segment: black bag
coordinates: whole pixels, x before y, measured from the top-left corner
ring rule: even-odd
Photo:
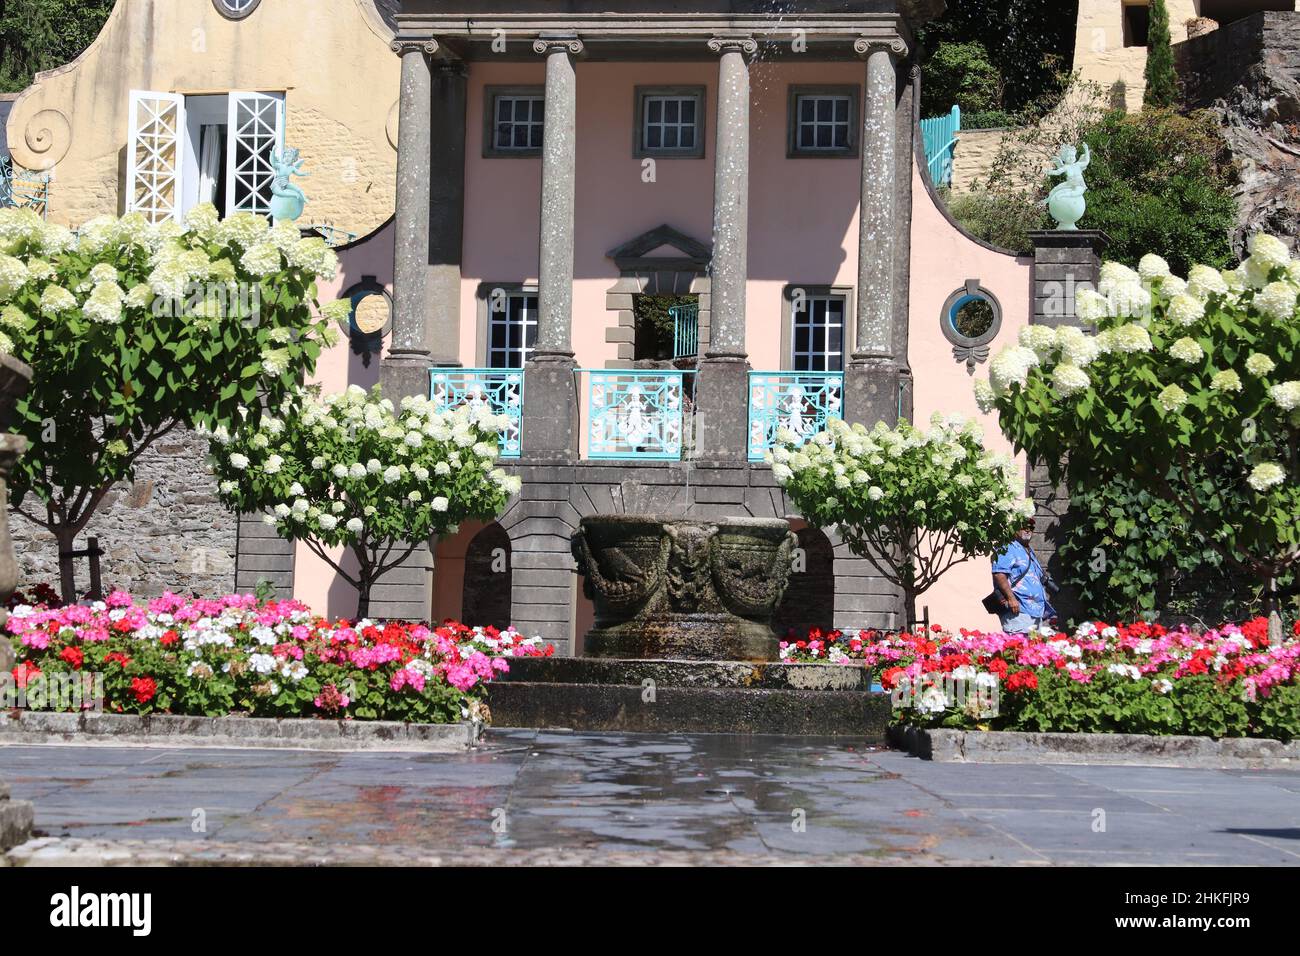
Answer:
[[[999,615],[1008,607],[1001,593],[996,588],[982,600],[983,607],[990,614]],[[1032,566],[1032,552],[1030,552],[1031,563],[1010,585],[1012,591],[1025,577]]]

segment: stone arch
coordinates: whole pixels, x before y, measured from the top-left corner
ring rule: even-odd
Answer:
[[[465,550],[463,582],[461,592],[461,621],[472,626],[492,626],[503,629],[511,624],[512,566],[512,548],[509,533],[496,522],[484,526],[469,542]]]
[[[803,569],[792,572],[786,592],[774,615],[773,627],[783,640],[792,629],[801,639],[813,626],[825,631],[834,628],[835,602],[835,558],[833,545],[823,532],[799,520],[791,520],[791,527],[798,539],[798,545],[804,557]]]

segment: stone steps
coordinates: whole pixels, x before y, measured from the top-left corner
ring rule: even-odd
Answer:
[[[511,672],[489,685],[488,698],[493,726],[659,733],[715,733],[850,736],[883,743],[890,710],[888,695],[869,692],[870,680],[867,670],[856,666],[759,664],[740,662],[665,661],[629,661],[580,658],[552,658],[511,661]]]

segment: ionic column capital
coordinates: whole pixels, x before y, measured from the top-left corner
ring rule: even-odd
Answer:
[[[714,53],[719,55],[730,52],[739,52],[748,57],[756,56],[758,49],[758,42],[752,35],[720,35],[710,38],[707,42],[708,48]]]
[[[854,50],[860,56],[866,57],[876,52],[888,52],[896,60],[900,60],[907,56],[909,49],[908,45],[904,39],[898,36],[889,37],[868,35],[863,35],[854,41]]]
[[[576,56],[581,55],[585,49],[584,43],[576,34],[562,35],[547,35],[543,34],[533,41],[533,49],[535,53],[545,55],[560,52],[566,52],[571,55]]]
[[[432,38],[420,39],[396,38],[390,42],[390,50],[402,57],[408,53],[421,52],[429,56],[436,54],[441,48],[437,40]]]

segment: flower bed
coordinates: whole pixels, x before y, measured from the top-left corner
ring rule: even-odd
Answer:
[[[260,602],[252,595],[229,595],[214,599],[188,599],[168,594],[141,605],[119,590],[102,602],[61,607],[17,605],[6,624],[18,657],[9,691],[40,691],[49,709],[89,708],[94,702],[87,697],[68,707],[52,697],[53,675],[63,684],[101,674],[105,712],[221,716],[237,712],[262,717],[318,717],[441,723],[480,715],[483,686],[508,669],[510,657],[551,656],[555,648],[511,629],[471,628],[451,620],[439,626],[325,620],[297,601]]]
[[[1268,642],[1266,618],[1243,623],[1202,631],[1143,623],[1112,625],[1099,622],[1082,624],[1073,635],[1051,632],[1022,635],[990,634],[962,629],[956,635],[935,626],[930,632],[893,634],[865,631],[851,637],[839,632],[811,632],[806,640],[782,643],[782,661],[866,665],[894,699],[898,721],[925,727],[1022,731],[1199,735],[1214,737],[1265,737],[1283,740],[1300,739],[1300,639],[1294,637],[1273,648]]]

